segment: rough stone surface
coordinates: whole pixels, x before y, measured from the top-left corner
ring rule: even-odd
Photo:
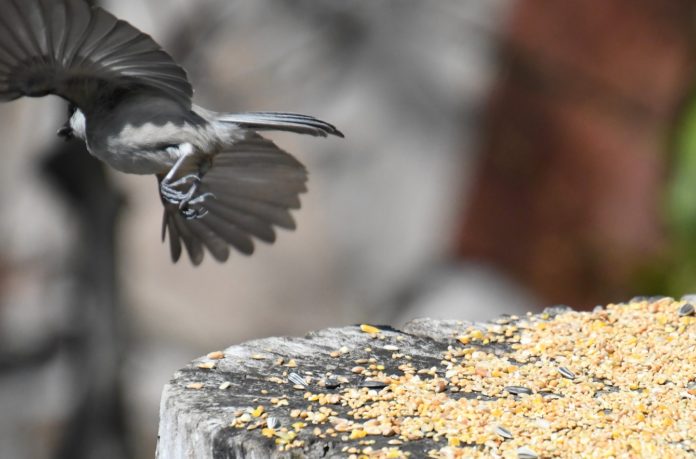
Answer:
[[[472,324],[460,321],[440,321],[429,319],[420,319],[407,324],[402,331],[383,326],[378,336],[365,333],[357,326],[333,328],[311,333],[304,337],[277,337],[253,341],[228,348],[224,352],[225,357],[217,361],[214,369],[200,369],[199,365],[214,361],[205,357],[196,360],[178,372],[164,390],[161,405],[159,439],[157,458],[162,459],[180,459],[238,458],[345,457],[340,448],[346,445],[338,439],[327,440],[305,437],[306,447],[288,452],[279,452],[272,441],[251,433],[229,427],[237,412],[263,404],[285,426],[297,421],[286,417],[291,409],[305,407],[304,391],[293,388],[292,383],[280,384],[268,380],[273,377],[285,379],[291,371],[304,376],[308,371],[317,378],[329,373],[347,378],[349,383],[340,387],[358,386],[363,378],[351,372],[357,359],[373,357],[388,366],[392,361],[394,373],[399,362],[390,358],[393,352],[383,346],[399,346],[399,352],[411,357],[411,362],[419,368],[428,368],[439,364],[442,353],[457,334]],[[274,413],[270,398],[288,396],[289,405]],[[350,349],[338,358],[329,355],[343,347]],[[422,452],[422,445],[414,444],[402,449],[415,448]],[[191,384],[203,383],[202,389],[190,389]],[[232,384],[226,390],[219,387],[226,381]],[[286,366],[292,358],[297,363],[296,367]],[[263,389],[268,389],[268,395],[260,395]],[[334,409],[348,411],[344,406]],[[285,364],[277,364],[281,357]]]

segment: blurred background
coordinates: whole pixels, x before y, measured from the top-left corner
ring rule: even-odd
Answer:
[[[23,100],[0,106],[0,347],[0,458],[152,458],[155,449],[160,391],[173,372],[197,356],[253,338],[275,335],[301,335],[313,329],[365,322],[398,325],[419,316],[482,320],[562,303],[583,309],[640,295],[696,292],[696,99],[693,92],[695,4],[687,0],[524,1],[506,0],[295,0],[105,0],[99,4],[152,35],[188,70],[199,104],[218,111],[278,110],[311,114],[339,126],[347,139],[317,139],[279,133],[272,138],[307,164],[311,179],[293,232],[281,231],[275,246],[259,244],[253,257],[234,256],[223,266],[209,258],[196,269],[186,259],[174,266],[160,238],[161,210],[154,177],[125,176],[106,169],[74,143],[63,143],[54,133],[65,120],[66,105],[56,98]]]

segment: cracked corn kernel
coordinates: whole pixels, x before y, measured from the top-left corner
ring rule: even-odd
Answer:
[[[354,440],[363,438],[367,436],[367,432],[365,430],[359,429],[355,429],[357,430],[352,430],[350,434],[349,439]]]
[[[366,324],[362,324],[361,326],[360,324],[360,329],[365,333],[372,334],[376,334],[380,333],[380,329],[374,326]]]

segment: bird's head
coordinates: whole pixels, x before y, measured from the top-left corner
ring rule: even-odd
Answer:
[[[76,137],[85,141],[86,135],[86,120],[82,111],[74,104],[70,104],[68,112],[69,120],[57,131],[57,135],[67,140],[70,140]]]

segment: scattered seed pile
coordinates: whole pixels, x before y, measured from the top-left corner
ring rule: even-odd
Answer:
[[[302,406],[290,406],[288,395],[276,396],[265,389],[258,397],[259,404],[237,412],[232,427],[252,431],[276,445],[281,452],[304,447],[312,439],[334,439],[345,444],[340,452],[350,458],[374,457],[383,458],[418,457],[448,458],[479,457],[526,458],[559,457],[696,457],[696,319],[692,304],[664,297],[656,301],[644,300],[598,308],[593,313],[565,312],[504,318],[494,323],[474,326],[454,338],[434,366],[423,368],[400,351],[400,336],[392,337],[374,327],[363,324],[362,332],[371,336],[372,347],[387,351],[384,361],[373,357],[352,360],[343,374],[304,372],[292,361],[275,361],[280,373],[267,379],[285,390],[290,386],[303,398]],[[216,352],[198,366],[210,369],[224,355]],[[344,348],[329,351],[335,360],[352,354],[353,350]],[[285,426],[278,419],[291,419]]]

